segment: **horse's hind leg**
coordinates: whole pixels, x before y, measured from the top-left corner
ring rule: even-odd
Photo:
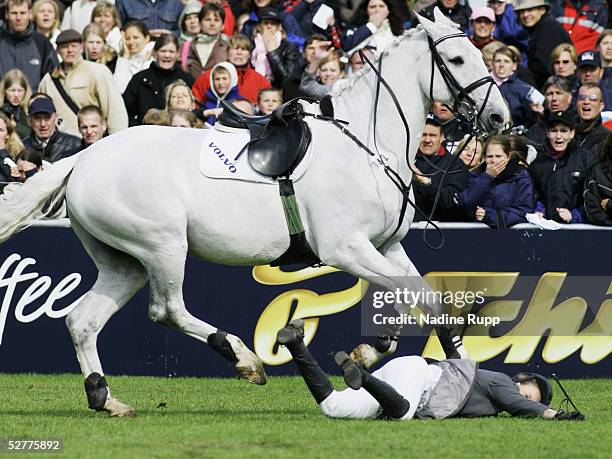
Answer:
[[[98,268],[99,273],[95,284],[66,318],[66,323],[73,341],[82,372],[85,378],[85,387],[89,408],[100,411],[105,410],[112,416],[133,416],[135,411],[112,396],[106,382],[97,351],[97,336],[108,321],[146,282],[147,274],[144,268],[135,258],[114,249],[95,239],[82,229],[76,221],[71,224]]]
[[[209,324],[198,319],[188,312],[184,303],[182,292],[186,254],[186,243],[164,248],[156,251],[150,250],[147,255],[147,260],[143,261],[149,273],[150,279],[150,295],[149,317],[155,322],[167,324],[198,340],[205,342],[227,359],[235,363],[235,367],[238,374],[251,382],[258,384],[265,384],[266,378],[261,359],[246,347],[240,338],[217,329]]]

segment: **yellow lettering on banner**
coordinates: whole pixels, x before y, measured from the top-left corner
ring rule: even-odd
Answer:
[[[589,325],[579,332],[588,307],[586,301],[580,297],[569,298],[559,304],[555,303],[568,273],[546,273],[541,277],[523,316],[517,325],[504,336],[493,338],[489,336],[489,327],[478,325],[472,325],[466,328],[463,342],[471,357],[478,361],[486,361],[508,350],[504,363],[527,363],[532,357],[543,335],[550,330],[549,334],[542,352],[542,359],[548,363],[557,363],[579,350],[582,362],[589,364],[597,363],[612,353],[612,300],[606,300],[600,307],[595,318]],[[522,301],[497,301],[489,303],[478,315],[500,317],[504,320],[514,320],[520,312]],[[432,334],[422,354],[436,358],[445,358],[436,336]],[[487,296],[499,296],[500,291],[488,289]],[[468,289],[472,284],[465,280]],[[611,294],[612,284],[606,293]],[[498,276],[498,274],[488,273],[488,275]],[[473,273],[479,276],[483,273]]]
[[[357,304],[362,298],[367,288],[367,283],[359,279],[353,286],[345,290],[320,295],[310,290],[302,289],[296,289],[285,292],[273,299],[266,307],[260,316],[255,329],[254,344],[255,351],[265,364],[274,365],[280,365],[291,361],[291,356],[286,348],[278,348],[275,353],[276,333],[282,328],[290,321],[296,319],[305,319],[305,335],[304,340],[307,345],[312,341],[318,327],[319,317],[339,313]],[[254,268],[253,275],[258,282],[270,285],[282,285],[312,278],[337,271],[336,269],[327,267],[319,268],[306,268],[299,271],[287,272],[280,269],[267,266],[259,266]],[[296,305],[294,315],[290,317],[292,305],[295,301]]]
[[[540,279],[520,321],[505,336],[491,337],[488,325],[470,325],[465,329],[463,341],[471,357],[480,362],[489,360],[507,351],[504,363],[525,363],[530,361],[544,334],[550,331],[542,352],[542,359],[548,363],[558,363],[579,350],[582,363],[595,364],[612,353],[612,299],[605,300],[591,323],[579,332],[588,307],[583,297],[572,297],[556,305],[557,299],[568,273],[545,273]],[[304,289],[295,289],[280,294],[267,305],[257,322],[254,339],[255,352],[266,364],[281,365],[291,360],[289,352],[283,348],[275,349],[276,332],[290,321],[299,318],[305,318],[305,342],[310,344],[317,330],[319,317],[336,314],[350,308],[359,302],[367,289],[366,281],[358,280],[353,286],[345,290],[323,294]],[[452,292],[484,291],[487,298],[500,298],[485,305],[477,314],[484,317],[499,317],[502,321],[513,321],[518,317],[525,301],[503,299],[513,288],[519,276],[518,272],[432,272],[423,277],[434,290]],[[286,285],[336,272],[335,267],[307,268],[297,271],[282,271],[279,267],[259,266],[253,269],[253,276],[257,282],[266,285]],[[436,335],[432,333],[421,355],[440,359],[445,358]],[[465,315],[471,311],[474,305],[467,302],[464,308],[453,308],[453,314]],[[607,295],[612,294],[612,282],[608,288]],[[296,311],[290,316],[294,302]]]

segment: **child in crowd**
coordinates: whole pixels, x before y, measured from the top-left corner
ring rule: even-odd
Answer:
[[[254,104],[256,104],[260,89],[271,88],[270,82],[263,76],[254,70],[250,64],[251,52],[251,42],[246,36],[240,35],[234,35],[228,41],[229,48],[228,53],[228,60],[236,69],[238,77],[238,90],[240,95],[246,98]],[[210,87],[211,80],[210,77],[211,69],[203,73],[196,81],[192,88],[196,100],[201,101],[205,100],[206,94]]]
[[[262,115],[266,115],[271,113],[283,103],[282,92],[278,89],[264,89],[260,90],[257,104],[258,112]]]
[[[155,108],[152,108],[147,111],[143,117],[142,124],[145,125],[170,126],[170,119],[167,111]]]
[[[253,104],[247,99],[243,97],[239,96],[230,102],[232,105],[248,115],[255,115],[255,108]]]
[[[117,56],[114,50],[106,44],[104,37],[104,32],[101,26],[95,23],[91,23],[83,30],[84,52],[84,56],[86,60],[102,64],[107,66],[111,72],[115,71],[117,60]]]
[[[520,62],[520,55],[516,53],[510,48],[504,46],[496,51],[494,55],[491,74],[495,82],[498,86],[503,97],[507,101],[512,119],[515,126],[531,126],[536,120],[536,113],[543,113],[544,96],[535,88],[517,77],[515,73]]]
[[[202,128],[203,124],[197,117],[194,113],[188,110],[184,110],[176,109],[170,116],[170,126],[175,127],[198,128]]]
[[[230,101],[238,97],[238,76],[235,68],[230,62],[222,62],[214,66],[210,74],[210,88],[205,95],[206,98],[203,104],[204,109],[203,114],[209,125],[214,125],[218,116],[221,112],[220,104],[221,100]]]
[[[330,93],[334,83],[340,79],[345,78],[344,66],[340,59],[340,55],[337,51],[333,50],[325,53],[324,57],[316,54],[304,71],[300,86],[300,91],[306,95],[315,98],[320,99]]]
[[[472,137],[468,145],[467,143],[470,137],[466,137],[457,144],[455,151],[460,153],[460,158],[471,173],[476,173],[483,161],[483,153],[484,149],[482,141],[478,138]]]
[[[11,115],[16,124],[16,131],[21,139],[25,139],[31,135],[31,128],[28,122],[27,115],[27,110],[31,95],[31,89],[26,76],[20,69],[12,69],[6,73],[0,82],[0,99],[3,111]]]

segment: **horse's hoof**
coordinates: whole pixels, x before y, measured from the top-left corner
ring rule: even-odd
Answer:
[[[134,409],[111,396],[107,400],[104,406],[104,410],[107,411],[110,417],[135,417],[136,413]]]
[[[250,382],[255,384],[262,385],[266,384],[267,380],[266,374],[261,360],[258,356],[245,346],[241,339],[232,335],[227,335],[227,340],[229,341],[237,359],[235,366],[238,375]]]
[[[380,352],[373,346],[369,344],[363,343],[357,346],[350,354],[350,359],[367,369],[374,365],[386,356],[394,352],[397,346],[397,342],[393,341],[387,352]]]
[[[238,374],[243,378],[252,383],[259,385],[265,385],[267,382],[267,377],[263,367],[263,364],[260,360],[258,364],[256,362],[254,366],[238,366],[238,363],[235,368]]]

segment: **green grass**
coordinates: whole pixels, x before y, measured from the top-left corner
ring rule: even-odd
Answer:
[[[612,457],[612,380],[567,380],[567,388],[588,418],[587,422],[579,423],[516,419],[506,417],[482,419],[456,419],[422,422],[349,421],[327,419],[321,414],[302,381],[296,377],[272,377],[264,388],[233,379],[108,377],[113,394],[137,410],[138,416],[132,419],[116,419],[87,409],[82,378],[78,375],[0,375],[0,438],[61,438],[64,443],[64,453],[51,457],[74,458],[263,458],[349,458],[353,459],[482,457],[559,458]],[[44,457],[40,455],[13,454],[1,457]],[[336,388],[343,385],[335,378]],[[162,401],[166,408],[157,408]]]

